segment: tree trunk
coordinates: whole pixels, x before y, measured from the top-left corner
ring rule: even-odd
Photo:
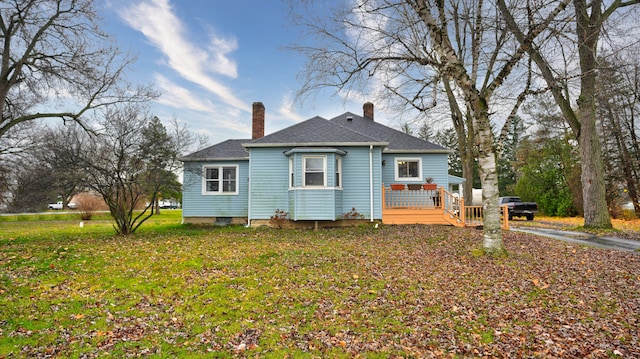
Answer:
[[[152,213],[156,214],[156,215],[160,215],[161,214],[160,211],[159,199],[157,198],[156,197],[154,205],[155,209],[155,213],[152,210]]]
[[[584,215],[584,226],[590,228],[612,228],[606,200],[605,174],[599,140],[595,128],[595,119],[590,119],[588,124],[583,116],[595,117],[593,113],[581,113],[580,116],[582,120],[582,129],[579,139],[581,158],[582,175],[581,175]]]
[[[464,184],[463,191],[463,197],[465,200],[465,205],[472,205],[473,197],[474,170],[475,153],[474,153],[472,144],[467,143],[464,149],[464,152],[461,152],[462,164],[462,175],[466,180]],[[463,139],[467,141],[466,135]]]
[[[587,12],[587,5],[585,0],[575,0],[574,4],[576,15],[577,32],[581,74],[580,83],[580,96],[578,100],[578,116],[580,123],[580,130],[578,135],[581,157],[582,175],[581,179],[583,192],[584,226],[590,228],[612,228],[606,200],[605,174],[602,153],[596,127],[596,106],[595,101],[597,64],[596,59],[596,50],[602,22],[599,16],[601,9],[595,4],[590,17]]]
[[[483,248],[488,254],[497,255],[502,255],[506,254],[506,250],[504,246],[500,221],[500,211],[498,201],[499,195],[498,178],[496,160],[494,149],[493,136],[490,124],[487,103],[487,101],[479,94],[471,92],[472,97],[470,105],[473,113],[474,128],[477,128],[479,172],[480,179],[482,186],[483,212]]]
[[[585,227],[606,228],[611,228],[611,222],[607,208],[604,175],[604,167],[601,149],[596,130],[595,91],[597,65],[596,60],[596,52],[599,36],[605,17],[602,11],[602,0],[595,0],[587,4],[586,0],[573,0],[581,75],[580,82],[580,94],[577,114],[573,109],[568,96],[563,91],[564,85],[558,82],[549,62],[542,55],[535,46],[531,46],[531,42],[519,28],[509,10],[504,0],[499,0],[497,4],[505,18],[509,28],[537,65],[543,77],[549,86],[557,103],[577,138],[580,148],[582,174],[581,175]],[[555,8],[557,14],[564,10],[566,2]],[[612,6],[611,11],[621,3]]]
[[[476,88],[474,78],[467,71],[463,60],[459,58],[447,34],[445,10],[442,2],[435,2],[439,9],[439,22],[431,15],[430,10],[432,5],[425,0],[409,2],[429,30],[429,36],[442,64],[442,72],[456,84],[460,91],[464,93],[465,102],[469,111],[472,125],[468,130],[473,131],[475,139],[478,143],[478,149],[479,173],[483,190],[483,249],[487,254],[502,255],[506,252],[502,238],[498,200],[498,179],[492,132],[489,119],[488,104],[494,86],[500,85],[495,82],[487,88],[481,91]],[[497,77],[503,79],[510,70],[507,70]],[[480,56],[478,51],[472,56]]]
[[[475,157],[474,148],[474,133],[472,120],[467,117],[466,121],[451,87],[449,78],[445,78],[443,82],[446,94],[448,99],[452,120],[457,137],[458,149],[460,155],[462,167],[462,177],[466,179],[463,188],[463,197],[466,205],[471,205],[473,197],[472,193],[474,174],[473,170]]]

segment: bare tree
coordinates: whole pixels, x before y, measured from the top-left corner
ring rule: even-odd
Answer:
[[[15,202],[14,193],[22,180],[18,177],[23,176],[24,170],[24,164],[30,164],[34,161],[33,154],[37,149],[37,144],[41,143],[40,139],[45,128],[41,124],[34,122],[25,122],[17,125],[3,137],[0,137],[0,210],[11,210],[22,205]],[[36,208],[34,205],[29,207]]]
[[[85,186],[99,194],[107,205],[115,223],[114,227],[117,233],[125,235],[133,233],[149,218],[155,213],[155,206],[160,195],[172,192],[180,192],[181,188],[176,175],[181,166],[179,159],[182,151],[198,144],[202,138],[191,133],[185,125],[174,119],[168,129],[157,118],[148,115],[145,107],[138,104],[128,104],[117,106],[110,106],[103,109],[100,127],[94,131],[98,135],[92,136],[89,146],[78,152],[77,162],[86,174]]]
[[[142,130],[149,121],[148,117],[141,107],[133,105],[108,107],[104,109],[98,136],[94,136],[92,142],[86,151],[82,151],[78,161],[87,173],[87,186],[102,196],[115,222],[114,228],[118,234],[127,235],[136,231],[152,214],[150,209],[155,202],[155,194],[146,195],[145,186],[147,168],[140,152],[140,144],[143,140]]]
[[[0,3],[0,49],[1,53],[0,76],[0,139],[9,135],[12,129],[18,129],[18,125],[44,118],[59,118],[65,121],[74,121],[87,128],[83,117],[88,111],[114,103],[145,101],[155,95],[148,87],[131,87],[123,79],[125,69],[133,59],[122,56],[107,34],[100,30],[93,0],[7,0]]]
[[[10,200],[9,211],[14,212],[31,212],[47,209],[47,203],[62,201],[65,209],[71,198],[81,190],[84,182],[84,173],[76,160],[79,153],[85,149],[88,139],[87,133],[74,123],[52,129],[38,126],[36,131],[23,131],[23,134],[29,133],[32,137],[24,140],[25,144],[17,153],[18,146],[14,146],[11,154],[5,156],[5,163],[12,164],[6,174],[11,180],[11,185],[8,189]]]
[[[627,1],[616,0],[608,4],[601,0],[590,1],[582,0],[562,1],[564,7],[560,9],[553,3],[546,3],[514,1],[508,5],[504,0],[498,0],[497,4],[506,21],[508,27],[536,65],[551,91],[555,100],[579,143],[581,153],[582,179],[585,227],[610,228],[611,222],[607,207],[603,159],[596,123],[596,104],[597,50],[605,22],[620,8],[639,3],[635,0]],[[572,107],[572,89],[573,83],[567,64],[575,64],[579,67],[578,80],[577,110]],[[557,39],[557,41],[549,41],[547,45],[534,42],[531,33],[535,31],[545,31],[548,35],[545,39]],[[551,6],[561,11],[553,12],[553,26],[549,26],[548,18],[540,19],[538,14],[548,14]],[[558,56],[564,56],[560,62]]]
[[[82,155],[91,139],[87,132],[75,123],[70,124],[57,126],[55,129],[49,129],[45,130],[39,144],[34,152],[34,157],[38,159],[42,166],[50,169],[53,177],[53,189],[63,202],[65,209],[73,196],[85,190],[86,173],[79,163],[76,159]]]
[[[634,125],[638,104],[636,100],[638,83],[637,74],[638,64],[631,59],[634,63],[626,66],[619,60],[611,61],[604,59],[600,59],[602,67],[599,73],[596,97],[598,114],[603,148],[603,153],[605,164],[607,191],[607,201],[612,217],[618,214],[621,196],[625,201],[631,198],[636,216],[640,218],[640,154],[634,145],[638,142],[637,137],[640,130]]]
[[[390,98],[423,112],[434,109],[441,93],[445,95],[458,136],[458,141],[465,164],[464,176],[473,173],[473,158],[478,158],[480,180],[483,188],[484,222],[483,248],[490,253],[504,253],[504,247],[500,226],[500,214],[498,204],[498,182],[495,145],[491,119],[495,111],[522,103],[514,94],[528,91],[528,82],[514,81],[506,91],[505,82],[516,70],[526,76],[526,65],[519,63],[526,53],[523,46],[513,42],[493,4],[480,0],[433,1],[426,0],[363,0],[345,8],[335,8],[328,22],[305,13],[308,19],[305,24],[318,46],[297,46],[308,58],[301,95],[326,87],[335,87],[345,96],[357,89],[379,94],[379,98]],[[535,38],[539,32],[535,31],[529,36]]]
[[[43,166],[38,162],[25,162],[22,166],[12,169],[12,184],[10,189],[11,194],[7,209],[9,213],[38,212],[43,211],[47,208],[47,204],[54,199],[58,197],[53,187],[55,183],[50,167]]]

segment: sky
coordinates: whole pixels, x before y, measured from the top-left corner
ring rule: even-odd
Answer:
[[[141,83],[152,83],[162,94],[151,106],[151,113],[167,123],[172,117],[186,123],[193,132],[207,134],[211,145],[229,139],[251,138],[251,110],[253,102],[262,102],[266,109],[265,135],[318,115],[328,119],[348,111],[362,114],[362,102],[347,101],[330,90],[323,91],[296,107],[292,107],[292,101],[301,84],[297,77],[304,66],[305,60],[302,55],[284,48],[300,41],[291,23],[286,2],[275,0],[104,0],[104,29],[115,37],[121,49],[132,53],[138,58],[130,74],[130,80]],[[376,112],[376,120],[383,123],[387,121],[383,113]]]

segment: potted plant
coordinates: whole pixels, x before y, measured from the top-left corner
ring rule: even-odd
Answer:
[[[433,178],[432,177],[428,177],[424,179],[426,183],[423,184],[423,189],[426,190],[436,190],[437,188],[437,184],[433,183]]]

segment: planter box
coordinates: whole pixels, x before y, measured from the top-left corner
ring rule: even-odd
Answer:
[[[394,190],[404,190],[405,188],[405,184],[391,184],[391,189]]]
[[[407,185],[409,190],[418,190],[422,189],[422,184],[409,184]]]
[[[437,188],[437,184],[423,183],[425,184],[422,184],[424,190],[436,190]]]

